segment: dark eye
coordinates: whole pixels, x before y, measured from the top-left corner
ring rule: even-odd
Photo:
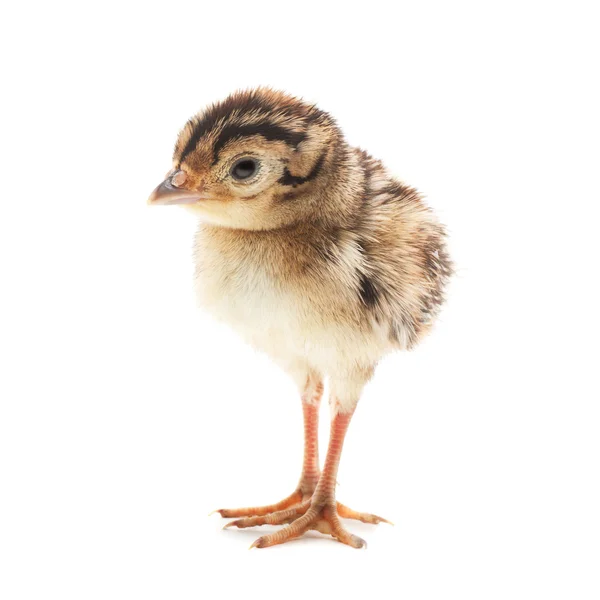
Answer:
[[[242,159],[237,160],[231,168],[230,173],[234,179],[239,180],[246,180],[250,178],[257,172],[259,164],[254,158],[240,158]]]

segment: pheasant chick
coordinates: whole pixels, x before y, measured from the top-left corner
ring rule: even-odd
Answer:
[[[199,303],[219,319],[228,323],[252,346],[268,354],[296,382],[304,413],[305,446],[303,467],[297,488],[283,500],[268,506],[218,510],[223,517],[237,518],[226,526],[248,527],[266,524],[287,525],[275,533],[257,538],[252,547],[264,548],[299,537],[309,529],[316,529],[358,549],[366,543],[343,526],[340,516],[374,524],[385,520],[375,515],[356,512],[336,501],[335,482],[345,435],[363,389],[372,376],[379,360],[390,351],[412,348],[428,332],[439,311],[451,269],[443,228],[415,189],[393,178],[380,162],[359,149],[349,146],[332,117],[314,106],[280,92],[263,88],[235,93],[191,118],[180,133],[174,150],[172,170],[149,198],[149,204],[184,204],[200,221],[194,246]],[[324,466],[320,468],[317,443],[318,412],[325,377],[329,377],[331,414],[330,438]]]

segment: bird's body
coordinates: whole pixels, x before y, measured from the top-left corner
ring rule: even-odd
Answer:
[[[369,365],[378,360],[392,343],[376,323],[369,323],[368,316],[357,303],[342,279],[328,277],[327,270],[311,256],[317,250],[311,249],[301,258],[296,251],[303,235],[302,229],[284,235],[267,232],[263,233],[251,232],[247,244],[253,248],[250,254],[241,253],[238,247],[229,243],[233,233],[202,226],[198,234],[196,257],[198,268],[198,290],[200,301],[212,314],[230,325],[252,346],[265,352],[302,385],[309,370],[318,373],[341,373],[349,363]],[[215,256],[227,256],[228,260],[217,269],[210,269]],[[358,250],[348,247],[346,259],[358,260]],[[300,258],[297,262],[290,261],[289,255]]]
[[[188,122],[175,149],[173,182],[178,177],[185,185],[168,184],[161,197],[192,199],[191,209],[201,215],[195,246],[197,286],[201,306],[235,329],[252,346],[265,352],[297,382],[305,407],[305,425],[312,429],[316,418],[309,407],[318,406],[324,377],[330,378],[333,412],[331,454],[333,471],[337,470],[335,438],[341,425],[343,435],[363,388],[381,357],[393,350],[411,348],[427,333],[443,300],[443,290],[451,272],[443,229],[416,191],[391,177],[380,162],[346,143],[330,116],[293,98],[266,89],[236,94]],[[247,526],[264,522],[293,522],[282,538],[275,534],[258,539],[257,546],[271,545],[301,534],[308,526],[329,532],[349,545],[360,546],[363,541],[334,526],[338,515],[326,514],[333,495],[314,455],[306,459],[299,487],[301,495],[269,507],[221,511],[224,516],[244,516],[235,525]],[[382,520],[372,515],[362,515],[338,504],[338,512],[356,518]]]
[[[331,376],[345,372],[349,364],[369,368],[391,350],[410,348],[427,332],[441,302],[443,288],[449,269],[442,230],[415,190],[393,180],[378,162],[359,151],[349,149],[351,159],[347,167],[360,176],[357,203],[352,215],[355,221],[301,223],[271,230],[239,230],[206,223],[199,224],[195,247],[197,289],[201,304],[216,317],[232,326],[248,343],[270,355],[272,359],[301,377],[307,368]]]

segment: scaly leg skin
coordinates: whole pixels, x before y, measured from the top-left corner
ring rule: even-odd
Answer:
[[[309,376],[302,395],[302,403],[304,419],[304,434],[305,440],[303,466],[300,480],[296,489],[292,494],[279,502],[271,505],[256,507],[250,507],[234,509],[220,509],[216,511],[224,518],[265,516],[273,513],[277,513],[301,504],[312,496],[319,480],[320,474],[318,456],[318,413],[323,390],[322,380]],[[238,523],[234,522],[226,525],[228,527]]]
[[[301,536],[310,529],[315,529],[323,533],[328,533],[341,542],[355,548],[366,547],[366,542],[361,538],[348,532],[340,522],[340,506],[342,514],[348,514],[355,516],[360,515],[336,503],[335,496],[335,484],[344,438],[353,413],[353,409],[349,412],[341,412],[336,406],[336,412],[332,418],[330,440],[325,464],[316,489],[311,500],[303,503],[299,506],[264,517],[264,523],[291,523],[280,531],[259,538],[252,544],[251,548],[263,548],[283,543]],[[384,520],[372,515],[368,515],[373,521],[378,522]],[[260,524],[260,518],[253,524]]]

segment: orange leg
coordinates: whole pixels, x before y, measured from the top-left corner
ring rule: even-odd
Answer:
[[[310,529],[316,529],[324,533],[329,533],[340,541],[356,548],[364,547],[366,543],[360,537],[350,534],[342,525],[339,518],[335,497],[335,489],[336,479],[343,443],[352,413],[338,413],[332,419],[329,445],[325,463],[319,482],[310,502],[306,504],[303,514],[292,521],[290,525],[275,533],[258,538],[251,547],[262,548],[279,544],[298,537]]]
[[[311,497],[318,483],[320,474],[318,454],[318,413],[323,390],[322,380],[317,381],[309,379],[302,397],[302,403],[304,419],[304,436],[305,440],[303,466],[299,482],[297,487],[292,494],[275,504],[257,507],[249,507],[234,509],[220,509],[216,511],[224,518],[237,517],[256,517],[268,515],[282,511],[298,505]],[[240,526],[237,521],[228,524],[226,527],[235,525]]]
[[[361,538],[348,532],[340,521],[340,516],[359,520],[370,523],[389,522],[377,516],[364,513],[358,513],[336,502],[335,495],[336,478],[344,440],[353,412],[337,413],[332,420],[329,446],[325,463],[320,479],[311,499],[295,507],[263,517],[256,517],[252,519],[241,519],[242,523],[234,523],[238,526],[244,527],[266,523],[273,524],[291,523],[278,532],[258,538],[251,547],[263,548],[279,544],[301,536],[310,529],[315,529],[321,532],[330,534],[339,541],[355,548],[366,547],[366,542]]]

